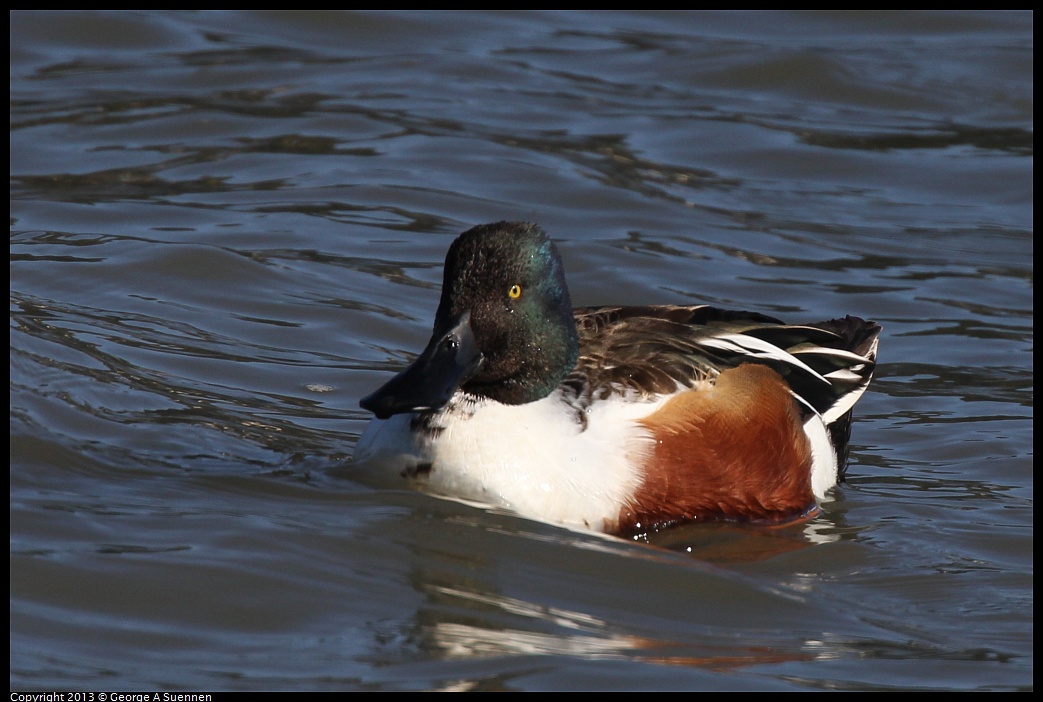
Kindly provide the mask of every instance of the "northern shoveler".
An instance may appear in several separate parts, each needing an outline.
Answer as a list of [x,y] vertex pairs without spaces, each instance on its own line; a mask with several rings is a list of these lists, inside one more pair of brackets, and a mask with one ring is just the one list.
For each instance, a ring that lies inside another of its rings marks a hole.
[[854,317],[794,326],[758,313],[719,310],[708,306],[571,307],[562,264],[554,244],[536,224],[501,222],[474,227],[456,238],[447,255],[442,292],[431,341],[412,364],[359,404],[376,415],[358,442],[354,460],[375,463],[425,490],[507,508],[540,521],[631,536],[694,520],[738,519],[786,522],[811,514],[845,472],[852,407],[868,386],[875,366],[880,325]]

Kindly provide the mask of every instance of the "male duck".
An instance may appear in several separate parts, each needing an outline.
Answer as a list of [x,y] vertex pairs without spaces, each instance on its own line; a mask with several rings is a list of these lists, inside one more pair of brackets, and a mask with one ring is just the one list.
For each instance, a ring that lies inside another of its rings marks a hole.
[[359,404],[376,415],[359,441],[354,459],[376,464],[434,492],[500,506],[540,521],[631,536],[694,520],[733,519],[784,522],[808,516],[844,473],[852,407],[865,390],[874,371],[880,325],[854,317],[792,326],[763,315],[697,306],[595,307],[572,310],[561,261],[553,243],[536,224],[501,222],[474,227],[456,239],[447,253],[442,292],[430,344],[412,364]]

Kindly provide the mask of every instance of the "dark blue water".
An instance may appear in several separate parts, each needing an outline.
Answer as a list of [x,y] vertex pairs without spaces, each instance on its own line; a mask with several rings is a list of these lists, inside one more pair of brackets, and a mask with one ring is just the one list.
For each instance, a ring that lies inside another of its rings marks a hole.
[[[1025,12],[838,13],[514,12],[16,12],[11,13],[11,688],[60,691],[173,690],[901,689],[1000,690],[1033,688],[1033,244],[1033,14]],[[702,524],[660,534],[654,547],[583,534],[373,483],[351,470],[352,449],[369,416],[356,404],[427,342],[445,251],[457,232],[500,219],[537,221],[559,242],[575,304],[708,303],[805,321],[855,314],[884,325],[877,378],[857,408],[848,481],[812,523],[785,529]]]

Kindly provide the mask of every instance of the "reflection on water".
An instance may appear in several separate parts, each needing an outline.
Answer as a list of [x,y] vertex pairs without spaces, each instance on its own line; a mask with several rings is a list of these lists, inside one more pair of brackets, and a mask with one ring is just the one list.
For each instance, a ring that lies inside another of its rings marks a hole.
[[842,532],[836,525],[821,516],[805,522],[779,527],[755,524],[729,523],[725,522],[684,526],[662,531],[647,537],[647,542],[660,548],[687,553],[703,561],[720,564],[729,563],[749,563],[770,559],[781,554],[815,545],[829,544],[840,540]]

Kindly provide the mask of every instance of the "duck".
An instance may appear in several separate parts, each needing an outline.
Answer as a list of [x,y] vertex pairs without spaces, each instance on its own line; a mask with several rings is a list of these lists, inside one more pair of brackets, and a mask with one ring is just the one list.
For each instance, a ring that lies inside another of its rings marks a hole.
[[806,520],[816,515],[846,471],[853,406],[865,392],[874,374],[881,325],[853,316],[805,324],[788,324],[764,314],[698,305],[572,307],[562,261],[553,240],[535,223],[502,221],[473,227],[458,236],[447,251],[441,293],[429,344],[407,367],[359,402],[373,416],[357,442],[353,461],[419,490],[504,510],[531,519],[564,527],[634,538],[685,523],[730,520],[778,525]]

